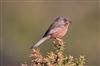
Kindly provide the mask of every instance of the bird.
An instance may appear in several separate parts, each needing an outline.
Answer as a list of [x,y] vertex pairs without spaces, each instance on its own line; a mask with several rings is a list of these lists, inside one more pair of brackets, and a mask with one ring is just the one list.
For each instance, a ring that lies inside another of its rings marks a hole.
[[46,31],[42,37],[36,44],[31,47],[31,49],[36,48],[45,41],[49,39],[51,39],[62,38],[64,35],[65,37],[65,35],[68,31],[69,26],[71,22],[66,16],[58,16],[50,26],[47,31]]

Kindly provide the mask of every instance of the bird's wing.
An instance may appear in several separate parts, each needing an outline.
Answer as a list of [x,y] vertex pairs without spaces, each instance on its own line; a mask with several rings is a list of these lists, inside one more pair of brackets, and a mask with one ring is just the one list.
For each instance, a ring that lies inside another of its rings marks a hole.
[[51,34],[56,32],[59,31],[54,29],[59,29],[58,26],[59,28],[59,24],[57,22],[53,22],[55,23],[52,23],[48,29],[43,36],[44,37],[48,35],[49,34]]
[[43,36],[44,37],[48,35],[49,33],[50,35],[51,30],[58,26],[57,22],[53,22],[48,29]]
[[43,36],[43,37],[47,36],[49,32],[53,27],[54,23],[52,23]]

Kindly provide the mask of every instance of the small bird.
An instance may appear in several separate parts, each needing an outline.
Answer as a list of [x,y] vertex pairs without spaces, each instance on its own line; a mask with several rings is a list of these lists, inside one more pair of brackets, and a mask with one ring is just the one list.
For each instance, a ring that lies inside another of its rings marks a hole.
[[31,50],[33,48],[37,48],[38,46],[48,39],[52,39],[61,38],[67,33],[69,25],[71,22],[67,17],[63,16],[58,16],[60,17],[57,17],[48,29],[43,36],[36,44],[31,47]]

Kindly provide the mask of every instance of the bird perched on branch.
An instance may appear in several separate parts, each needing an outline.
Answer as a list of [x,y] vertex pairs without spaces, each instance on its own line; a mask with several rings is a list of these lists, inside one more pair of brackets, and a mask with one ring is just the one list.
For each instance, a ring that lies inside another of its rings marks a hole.
[[57,17],[48,29],[43,36],[36,44],[31,47],[31,49],[34,48],[38,47],[38,46],[48,39],[52,39],[61,38],[67,33],[69,25],[71,22],[67,17],[63,16],[58,16],[60,17]]

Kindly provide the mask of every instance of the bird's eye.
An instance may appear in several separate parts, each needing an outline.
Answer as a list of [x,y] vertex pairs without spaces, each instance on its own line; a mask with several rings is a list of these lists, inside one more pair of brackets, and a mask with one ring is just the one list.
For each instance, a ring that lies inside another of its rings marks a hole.
[[64,19],[65,23],[67,20],[68,19]]

